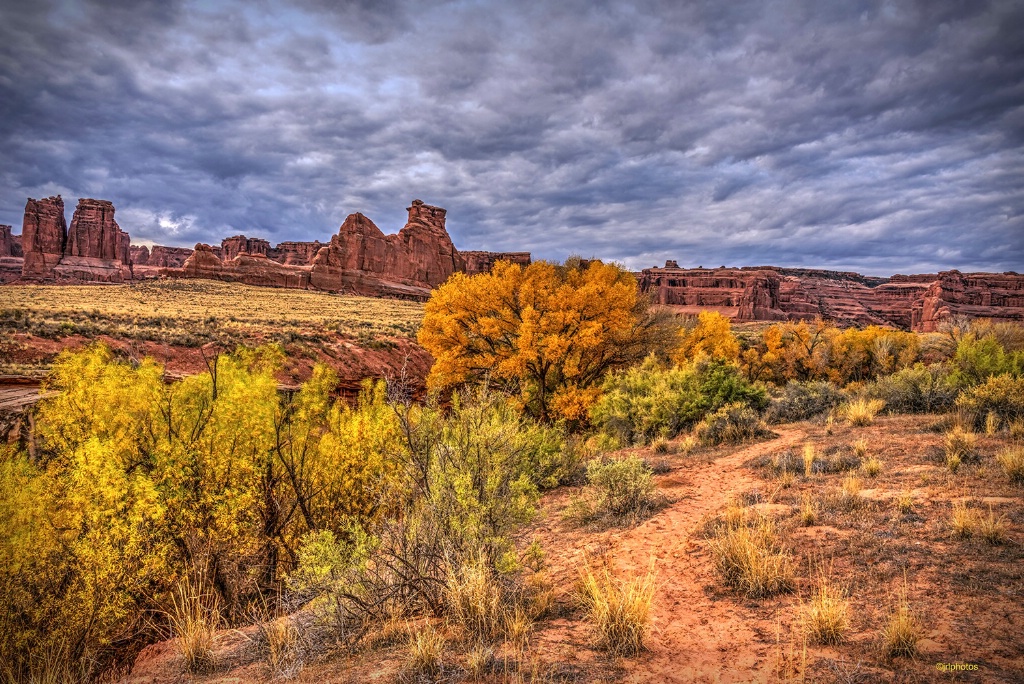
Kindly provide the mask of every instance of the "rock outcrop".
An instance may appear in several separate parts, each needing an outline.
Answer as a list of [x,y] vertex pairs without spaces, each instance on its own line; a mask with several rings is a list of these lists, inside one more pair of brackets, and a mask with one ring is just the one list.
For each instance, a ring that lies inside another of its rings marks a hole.
[[319,241],[306,242],[286,241],[269,250],[268,257],[273,260],[286,265],[310,266],[319,252],[326,244]]
[[206,244],[199,243],[180,269],[164,269],[161,274],[172,276],[212,279],[253,285],[303,289],[309,286],[309,269],[295,266],[287,266],[273,261],[261,254],[239,254],[232,259],[222,260],[214,248]]
[[935,330],[942,318],[956,313],[978,318],[1024,321],[1024,274],[961,274],[956,271],[927,275],[875,278],[847,272],[767,267],[706,269],[680,269],[669,261],[666,268],[645,269],[638,276],[641,289],[652,293],[655,302],[673,307],[686,314],[708,309],[715,310],[740,321],[808,320],[820,317],[845,325],[884,325],[926,332]]
[[491,271],[496,263],[500,261],[507,261],[525,266],[531,264],[531,254],[527,252],[498,252],[476,251],[463,251],[459,253],[463,258],[465,266],[465,272],[470,275]]
[[67,234],[67,230],[62,197],[58,196],[37,200],[29,198],[25,210],[22,233],[22,243],[24,258],[22,273],[23,277],[35,279],[52,277],[54,269],[63,257]]
[[12,226],[8,225],[0,225],[0,258],[9,257],[19,258],[23,257],[21,236],[12,234]]
[[259,238],[247,238],[244,234],[223,239],[221,243],[221,255],[222,260],[231,260],[241,254],[266,256],[270,249],[270,244],[267,240]]
[[79,202],[73,215],[71,226],[68,230],[62,260],[54,267],[53,274],[59,281],[122,282],[131,278],[130,236],[121,230],[114,218],[114,207],[110,201],[82,198]]
[[380,295],[425,298],[431,288],[441,284],[454,272],[464,270],[464,263],[445,229],[445,210],[414,200],[408,211],[408,221],[398,234],[386,235],[369,219],[360,213],[349,215],[328,245],[320,250],[312,263],[310,283],[314,288],[331,291],[342,291],[374,296]]

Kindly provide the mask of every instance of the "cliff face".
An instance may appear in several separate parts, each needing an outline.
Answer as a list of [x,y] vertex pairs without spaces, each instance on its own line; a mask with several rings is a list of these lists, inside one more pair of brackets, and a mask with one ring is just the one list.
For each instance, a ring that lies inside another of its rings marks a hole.
[[765,267],[718,269],[680,269],[671,261],[666,268],[646,269],[639,274],[640,288],[653,294],[654,301],[693,313],[703,309],[714,309],[739,321],[809,320],[820,316],[843,325],[886,325],[926,332],[935,330],[941,318],[958,313],[976,317],[1024,321],[1024,274],[964,274],[954,271],[934,275],[894,276],[890,279],[870,278],[853,273]]
[[505,261],[526,266],[531,263],[531,254],[527,252],[498,252],[476,251],[460,251],[465,264],[465,272],[470,275],[490,272],[498,261]]
[[180,269],[165,269],[162,274],[173,276],[211,279],[255,285],[303,289],[309,286],[309,270],[301,267],[287,266],[272,261],[262,254],[237,254],[233,259],[222,259],[211,245],[199,243]]

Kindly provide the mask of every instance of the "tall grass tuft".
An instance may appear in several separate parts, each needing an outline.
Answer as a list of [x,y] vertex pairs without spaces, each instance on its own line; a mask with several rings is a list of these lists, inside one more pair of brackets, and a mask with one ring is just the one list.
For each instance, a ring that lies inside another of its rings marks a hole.
[[449,574],[446,581],[445,598],[452,620],[462,626],[479,641],[484,642],[497,640],[503,632],[505,613],[500,587],[486,563],[477,561],[465,564],[458,571]]
[[973,454],[977,441],[976,434],[960,425],[956,425],[944,434],[944,448],[946,459],[946,464],[950,471],[955,473],[961,464]]
[[822,572],[819,576],[817,584],[812,594],[810,602],[804,606],[803,615],[805,631],[809,639],[815,643],[835,645],[842,643],[850,626],[849,613],[849,602],[845,591]]
[[950,524],[954,536],[960,538],[967,538],[973,535],[978,525],[980,517],[978,511],[967,507],[966,502],[954,502],[950,520]]
[[178,583],[172,595],[171,609],[167,613],[176,644],[182,656],[187,670],[193,673],[203,673],[211,671],[215,664],[213,647],[216,631],[220,621],[219,603],[216,594],[206,588],[205,573],[199,573],[197,577],[191,573],[187,573]]
[[442,673],[444,666],[444,652],[447,644],[443,636],[431,625],[428,624],[410,634],[409,647],[409,669],[416,675],[428,678],[435,678]]
[[810,443],[804,445],[803,454],[804,474],[806,478],[810,478],[813,474],[813,467],[816,455],[814,445]]
[[596,629],[600,645],[615,653],[628,656],[635,655],[644,649],[644,644],[650,629],[650,614],[655,587],[654,564],[645,574],[626,581],[614,579],[606,567],[595,573],[586,559],[580,570],[580,599]]
[[990,505],[988,516],[979,516],[976,523],[976,528],[978,535],[988,543],[992,545],[998,545],[1003,544],[1006,540],[1006,519],[1004,515],[996,516]]
[[1024,446],[1020,445],[1013,445],[998,453],[996,459],[999,464],[1010,481],[1016,483],[1024,483]]
[[841,415],[853,426],[864,426],[871,425],[877,415],[885,406],[885,401],[878,399],[872,399],[861,398],[855,399],[844,405],[841,409]]
[[751,524],[729,524],[719,528],[709,544],[719,572],[726,584],[752,598],[766,597],[791,590],[794,585],[790,558],[778,543],[775,527],[771,520],[759,515]]
[[896,605],[892,610],[881,633],[883,653],[888,657],[905,656],[913,656],[917,650],[917,644],[923,636],[923,628],[920,622],[911,610],[906,594],[905,586],[897,601]]

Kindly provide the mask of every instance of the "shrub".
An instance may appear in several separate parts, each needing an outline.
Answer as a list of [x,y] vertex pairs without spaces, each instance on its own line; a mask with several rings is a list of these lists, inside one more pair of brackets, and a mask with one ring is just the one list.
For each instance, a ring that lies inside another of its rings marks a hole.
[[767,421],[773,423],[791,422],[808,419],[824,414],[842,404],[846,398],[844,393],[834,384],[828,381],[811,381],[803,382],[792,380],[780,390],[773,394],[766,416]]
[[774,525],[769,519],[759,516],[753,524],[732,523],[719,527],[714,537],[709,540],[709,545],[719,573],[726,585],[752,598],[766,597],[791,590],[793,585],[791,562],[789,557],[778,543]]
[[843,642],[850,625],[849,618],[849,604],[845,591],[822,573],[812,594],[810,602],[804,608],[804,624],[806,633],[813,643],[837,645]]
[[1009,447],[998,453],[996,459],[1006,475],[1012,482],[1019,483],[1024,483],[1024,446],[1018,445],[1014,445]]
[[695,429],[694,434],[701,444],[708,446],[726,443],[737,443],[749,440],[774,436],[755,411],[742,403],[732,403],[722,407],[702,420]]
[[583,520],[603,515],[617,517],[642,514],[653,506],[655,485],[652,478],[653,472],[647,462],[634,455],[625,458],[605,460],[595,459],[588,464],[587,471],[588,486],[585,491],[583,497],[574,501],[575,510],[570,513]]
[[988,378],[985,382],[966,391],[957,400],[956,405],[959,410],[976,415],[976,428],[982,427],[980,421],[991,412],[997,415],[1001,421],[1009,423],[1019,419],[1024,419],[1024,377],[1015,377],[1008,375],[996,375]]
[[999,429],[1001,421],[999,415],[994,411],[990,411],[986,414],[985,425],[985,434],[989,436],[995,435]]
[[1008,422],[1008,432],[1011,439],[1018,440],[1024,440],[1024,418],[1019,418]]
[[840,410],[843,417],[853,426],[866,426],[872,424],[876,415],[885,407],[885,402],[879,399],[871,399],[859,398],[851,401],[844,405]]
[[653,566],[646,574],[626,581],[613,578],[606,567],[596,574],[586,561],[580,571],[580,595],[581,601],[596,629],[599,644],[612,652],[628,656],[635,655],[641,651],[650,629],[650,613],[655,587]]
[[865,388],[865,396],[870,399],[882,400],[890,411],[900,413],[919,413],[942,412],[948,410],[953,406],[958,394],[958,389],[950,374],[948,366],[938,363],[927,366],[919,362],[912,367],[902,369],[890,375],[881,377]]
[[591,409],[590,416],[594,425],[619,438],[622,443],[644,443],[657,436],[672,437],[726,404],[739,402],[761,410],[767,403],[765,392],[744,380],[736,366],[722,361],[714,361],[704,358],[682,367],[663,370],[652,356],[639,366],[608,376],[604,382],[602,395]]

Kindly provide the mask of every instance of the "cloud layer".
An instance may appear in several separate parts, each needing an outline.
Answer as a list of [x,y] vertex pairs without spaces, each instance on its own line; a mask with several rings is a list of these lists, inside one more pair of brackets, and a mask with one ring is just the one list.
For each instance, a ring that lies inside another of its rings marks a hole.
[[0,0],[0,222],[20,226],[25,198],[54,195],[111,199],[133,240],[185,246],[239,233],[271,239],[327,239],[349,212],[362,211],[389,233],[404,224],[404,209],[413,197],[447,208],[452,239],[462,249],[529,250],[539,257],[597,256],[640,268],[677,258],[681,265],[782,265],[848,269],[878,275],[941,270],[1024,270],[1024,9],[1018,0],[719,2],[418,2],[361,0],[270,2]]

